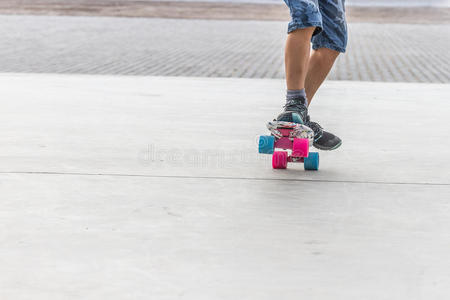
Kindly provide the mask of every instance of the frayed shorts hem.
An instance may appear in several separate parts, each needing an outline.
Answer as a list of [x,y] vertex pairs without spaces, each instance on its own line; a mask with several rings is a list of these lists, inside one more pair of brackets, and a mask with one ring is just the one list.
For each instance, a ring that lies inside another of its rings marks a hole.
[[289,24],[287,32],[288,34],[298,29],[302,29],[312,27],[316,27],[315,32],[314,30],[313,36],[321,32],[322,30],[322,23],[320,22],[302,22],[294,21]]
[[342,47],[337,46],[330,43],[313,43],[312,49],[316,50],[320,48],[327,48],[341,53],[345,53],[346,51],[346,49]]

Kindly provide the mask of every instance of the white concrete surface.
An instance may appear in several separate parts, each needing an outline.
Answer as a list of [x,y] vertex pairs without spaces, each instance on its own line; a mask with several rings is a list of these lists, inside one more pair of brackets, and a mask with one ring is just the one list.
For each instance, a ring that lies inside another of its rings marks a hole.
[[270,157],[257,154],[256,137],[265,133],[265,122],[279,112],[283,99],[283,80],[263,79],[232,79],[66,75],[0,74],[0,205],[0,299],[347,299],[448,299],[450,292],[450,176],[449,137],[450,89],[449,85],[353,82],[326,82],[311,109],[311,115],[344,139],[343,147],[333,152],[321,152],[321,169],[317,172],[304,172],[301,165],[289,165],[289,170],[271,170]]

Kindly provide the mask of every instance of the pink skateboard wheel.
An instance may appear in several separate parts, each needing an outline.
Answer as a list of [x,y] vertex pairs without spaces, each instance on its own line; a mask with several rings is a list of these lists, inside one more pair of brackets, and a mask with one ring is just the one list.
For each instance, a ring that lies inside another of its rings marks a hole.
[[308,157],[309,153],[309,140],[307,139],[303,139],[295,138],[293,141],[292,156],[295,157]]
[[276,151],[273,153],[272,160],[272,167],[275,169],[286,169],[287,165],[288,153],[285,151]]

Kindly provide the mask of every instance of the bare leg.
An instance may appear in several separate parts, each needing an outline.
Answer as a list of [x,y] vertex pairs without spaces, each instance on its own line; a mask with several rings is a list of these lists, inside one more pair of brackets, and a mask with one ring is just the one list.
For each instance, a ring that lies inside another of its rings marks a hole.
[[305,89],[306,93],[309,103],[310,103],[316,92],[325,79],[332,67],[335,61],[339,54],[339,52],[326,48],[320,48],[313,51],[309,60],[309,64],[307,73],[305,81]]
[[308,63],[310,56],[310,41],[315,28],[316,27],[307,27],[309,28],[299,29],[288,34],[285,50],[285,59],[286,79],[287,89],[292,90],[297,90],[305,88],[305,80],[308,68]]
[[[335,51],[325,48],[321,48],[315,51],[310,56],[310,40],[314,27],[294,31],[288,35],[286,46],[285,58],[286,72],[286,81],[288,90],[300,90],[305,88],[307,98],[312,99],[317,90],[325,79],[339,53]],[[319,149],[324,150],[333,150],[339,147],[342,143],[341,139],[335,135],[322,129],[322,127],[317,123],[309,120],[308,111],[303,103],[297,103],[293,101],[285,106],[285,112],[280,115],[277,120],[292,122],[294,116],[292,111],[298,112],[302,118],[307,117],[307,124],[314,132],[314,146]]]

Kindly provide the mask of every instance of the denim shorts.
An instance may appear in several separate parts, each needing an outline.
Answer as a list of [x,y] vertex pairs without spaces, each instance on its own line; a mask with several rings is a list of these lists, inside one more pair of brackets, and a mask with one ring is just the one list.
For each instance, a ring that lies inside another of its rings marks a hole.
[[345,52],[347,41],[347,25],[345,15],[345,0],[284,0],[290,9],[291,21],[288,26],[288,33],[301,28],[316,27],[312,39],[313,49],[323,48],[324,47],[340,52]]

